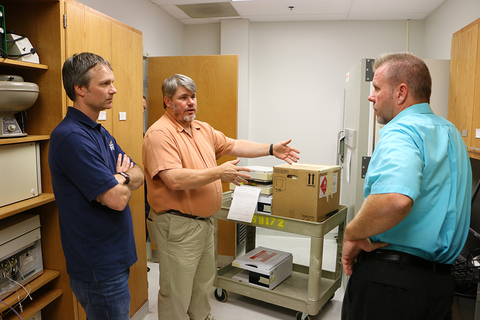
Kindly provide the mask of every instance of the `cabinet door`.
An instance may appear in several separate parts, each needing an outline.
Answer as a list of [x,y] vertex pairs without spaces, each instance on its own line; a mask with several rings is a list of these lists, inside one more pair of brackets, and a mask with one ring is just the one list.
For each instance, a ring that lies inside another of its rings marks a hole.
[[477,23],[473,29],[472,34],[474,34],[471,45],[475,47],[474,51],[476,52],[476,59],[472,65],[470,72],[474,72],[474,77],[472,82],[470,86],[475,88],[474,92],[473,101],[473,109],[472,113],[470,117],[472,120],[472,125],[471,129],[472,133],[470,136],[471,138],[469,147],[470,155],[476,159],[480,159],[480,89],[479,91],[480,80],[480,23]]
[[[133,159],[137,164],[142,165],[141,156],[142,137],[143,129],[142,84],[143,64],[143,40],[141,32],[73,0],[66,0],[65,9],[67,17],[66,40],[66,57],[79,53],[87,51],[98,54],[109,61],[114,71],[115,80],[114,84],[118,92],[114,97],[112,110],[107,110],[107,120],[99,121],[115,138],[125,153]],[[144,191],[143,186],[133,193],[129,203],[132,213],[138,262],[130,269],[131,317],[148,301],[145,221],[144,204]],[[83,309],[78,305],[78,319],[86,319]],[[126,121],[119,121],[119,112],[125,113]]]
[[[142,158],[143,128],[143,82],[143,40],[142,35],[123,26],[112,24],[112,54],[111,63],[114,70],[115,79],[115,86],[118,91],[114,98],[113,117],[113,135],[123,149],[139,166],[143,167]],[[146,245],[146,232],[144,186],[133,193],[129,203],[132,213],[138,260],[131,268],[130,278],[129,282],[131,295],[131,315],[133,316],[148,300],[147,260]],[[119,112],[125,113],[126,121],[119,121]]]
[[448,118],[460,131],[466,144],[470,148],[475,142],[475,134],[472,120],[474,112],[475,82],[477,65],[478,45],[478,23],[466,29],[463,29],[453,35],[452,42],[450,76],[449,101]]
[[[65,3],[65,10],[67,18],[67,27],[65,32],[66,42],[66,59],[76,53],[87,52],[91,52],[101,56],[111,63],[112,49],[111,45],[112,33],[112,24],[109,20],[101,18],[93,11],[89,11],[88,8],[74,1],[69,1]],[[107,120],[99,122],[112,134],[112,114],[112,110],[107,110]],[[67,98],[67,106],[72,106],[73,104],[71,100]]]

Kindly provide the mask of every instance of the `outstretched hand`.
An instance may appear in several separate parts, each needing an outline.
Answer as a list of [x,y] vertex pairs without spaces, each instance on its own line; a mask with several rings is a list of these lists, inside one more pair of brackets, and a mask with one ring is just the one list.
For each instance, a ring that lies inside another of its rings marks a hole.
[[283,160],[289,164],[292,164],[292,162],[296,162],[299,160],[299,156],[297,155],[301,152],[297,149],[289,146],[288,145],[291,141],[291,139],[285,141],[276,143],[273,146],[273,155],[277,158]]

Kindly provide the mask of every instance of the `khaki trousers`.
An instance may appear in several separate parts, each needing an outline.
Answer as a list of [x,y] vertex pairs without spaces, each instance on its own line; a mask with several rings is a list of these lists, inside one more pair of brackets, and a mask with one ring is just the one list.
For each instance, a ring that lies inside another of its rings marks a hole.
[[158,295],[158,320],[204,320],[210,313],[211,309],[207,295],[211,292],[216,273],[214,251],[214,226],[213,217],[202,221],[167,213],[159,214],[152,209],[147,220],[147,227],[152,242],[157,246],[160,274],[159,282],[160,288]]

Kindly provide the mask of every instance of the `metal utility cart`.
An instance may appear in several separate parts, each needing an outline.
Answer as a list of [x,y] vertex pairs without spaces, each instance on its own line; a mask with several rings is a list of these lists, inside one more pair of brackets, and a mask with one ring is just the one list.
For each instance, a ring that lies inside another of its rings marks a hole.
[[[214,283],[216,289],[214,293],[216,299],[224,303],[227,299],[227,291],[229,291],[280,306],[299,311],[295,318],[299,320],[310,319],[309,315],[316,315],[319,311],[334,295],[336,290],[340,287],[342,274],[341,253],[347,208],[340,205],[340,210],[326,220],[318,223],[259,213],[255,213],[251,223],[245,223],[248,228],[260,227],[307,236],[311,237],[310,256],[310,262],[309,266],[293,264],[293,274],[272,290],[259,287],[232,279],[236,275],[245,270],[235,267],[230,264],[218,270]],[[338,233],[337,256],[334,272],[322,269],[322,255],[325,235],[338,226]],[[221,210],[213,216],[217,219],[226,220],[231,202],[230,197],[225,194]],[[254,238],[247,246],[247,252],[255,248]]]

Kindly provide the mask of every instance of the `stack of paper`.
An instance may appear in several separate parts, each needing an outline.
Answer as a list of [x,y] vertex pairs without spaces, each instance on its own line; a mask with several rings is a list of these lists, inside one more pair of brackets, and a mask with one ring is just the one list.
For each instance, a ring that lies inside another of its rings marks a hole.
[[[271,214],[272,210],[273,186],[272,182],[273,176],[273,167],[257,166],[245,166],[252,171],[247,173],[252,177],[245,186],[253,187],[260,189],[260,194],[257,206],[256,211],[263,213]],[[229,188],[232,191],[234,191],[237,185],[230,183]],[[232,192],[232,200],[234,194]]]
[[247,173],[252,177],[251,180],[253,180],[263,182],[271,182],[273,178],[273,167],[261,166],[245,166],[245,167],[250,169],[251,171]]

